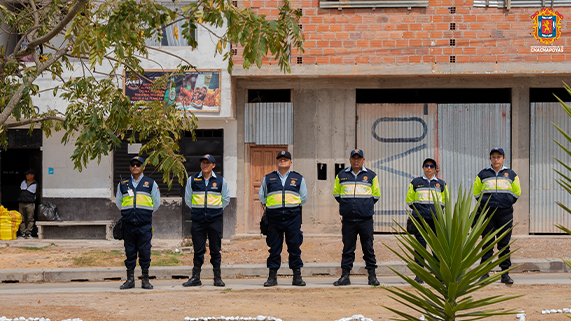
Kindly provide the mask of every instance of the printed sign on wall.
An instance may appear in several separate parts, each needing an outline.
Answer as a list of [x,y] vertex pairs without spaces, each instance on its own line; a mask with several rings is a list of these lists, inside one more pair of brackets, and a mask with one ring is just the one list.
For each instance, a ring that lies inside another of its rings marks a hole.
[[[162,100],[182,111],[190,111],[194,113],[207,112],[219,112],[221,105],[221,83],[220,70],[199,70],[186,72],[182,75],[174,76],[169,80],[166,88],[159,89],[151,91],[152,84],[145,80],[139,77],[134,80],[129,79],[129,74],[127,71],[124,83],[124,93],[133,101],[149,101]],[[145,76],[152,81],[172,71],[145,71]]]

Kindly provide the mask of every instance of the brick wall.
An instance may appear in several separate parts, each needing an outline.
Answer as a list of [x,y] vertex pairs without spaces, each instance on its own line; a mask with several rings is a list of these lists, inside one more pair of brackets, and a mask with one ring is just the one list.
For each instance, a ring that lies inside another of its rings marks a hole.
[[[343,9],[319,9],[319,1],[291,0],[292,6],[304,9],[301,23],[306,39],[303,53],[292,53],[292,64],[298,63],[296,57],[303,57],[302,64],[372,64],[473,63],[489,62],[494,63],[558,62],[571,61],[571,7],[559,7],[553,8],[563,16],[560,38],[554,42],[552,46],[564,46],[564,53],[531,53],[531,46],[546,46],[534,38],[532,15],[542,8],[513,8],[509,10],[497,8],[475,8],[470,0],[430,0],[428,8],[411,8]],[[251,7],[271,17],[277,14],[278,1],[238,1],[240,7]],[[235,64],[241,64],[241,59],[235,58]],[[451,7],[455,7],[455,13],[451,13]],[[455,24],[455,30],[451,30],[451,24]]]

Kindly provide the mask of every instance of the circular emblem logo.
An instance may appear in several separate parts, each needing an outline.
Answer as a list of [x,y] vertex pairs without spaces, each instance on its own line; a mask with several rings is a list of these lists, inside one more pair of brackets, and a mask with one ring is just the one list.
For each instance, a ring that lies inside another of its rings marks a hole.
[[148,186],[149,184],[148,180],[147,182],[146,180],[144,183],[145,186]]
[[285,155],[285,151],[283,151],[282,150],[281,155]]
[[217,183],[215,182],[213,182],[212,185],[213,187],[217,187]]
[[440,186],[440,184],[438,183],[435,185],[438,189]]
[[368,181],[368,177],[366,176],[364,176],[363,179],[364,181]]
[[292,186],[293,185],[297,184],[296,183],[296,182],[293,178],[291,181]]
[[505,172],[507,173],[504,173],[504,176],[507,177],[509,176],[509,173]]
[[211,155],[207,154],[203,157],[209,158],[210,156]]

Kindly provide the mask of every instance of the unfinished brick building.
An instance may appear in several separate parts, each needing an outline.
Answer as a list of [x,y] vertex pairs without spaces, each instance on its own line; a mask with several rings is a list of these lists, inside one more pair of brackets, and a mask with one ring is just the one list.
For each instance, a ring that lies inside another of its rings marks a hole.
[[[470,188],[478,171],[489,165],[488,152],[493,147],[502,146],[508,154],[506,164],[519,174],[523,190],[522,196],[516,205],[516,234],[559,233],[554,224],[571,225],[571,220],[554,202],[569,199],[554,181],[556,164],[550,155],[564,157],[550,138],[560,139],[550,122],[571,128],[571,120],[564,116],[553,94],[571,102],[571,97],[563,89],[563,82],[571,83],[571,39],[568,34],[571,23],[571,0],[323,0],[301,1],[292,0],[292,5],[303,11],[300,25],[305,35],[305,52],[292,52],[292,73],[284,74],[268,60],[262,69],[235,69],[233,75],[234,104],[238,123],[238,169],[245,169],[238,176],[238,186],[243,188],[238,194],[237,234],[255,233],[260,210],[256,192],[261,174],[274,167],[271,153],[286,147],[292,152],[295,170],[305,176],[309,192],[308,202],[304,207],[304,232],[311,234],[338,234],[340,226],[337,205],[331,194],[336,172],[348,165],[349,151],[357,147],[365,150],[366,166],[380,174],[382,199],[376,205],[375,226],[376,232],[390,232],[393,221],[404,222],[406,213],[405,194],[410,179],[421,174],[422,159],[434,156],[441,168],[440,174],[456,197],[460,186]],[[239,7],[250,7],[269,16],[277,15],[278,1],[237,1]]]

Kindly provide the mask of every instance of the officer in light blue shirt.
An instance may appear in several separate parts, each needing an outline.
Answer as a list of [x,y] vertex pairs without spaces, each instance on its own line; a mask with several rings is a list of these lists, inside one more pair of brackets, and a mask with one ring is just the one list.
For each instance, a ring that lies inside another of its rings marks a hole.
[[191,209],[191,233],[194,250],[193,265],[194,263],[192,277],[182,285],[186,287],[203,285],[200,279],[201,267],[204,262],[204,255],[206,251],[206,243],[207,237],[209,242],[210,256],[210,261],[213,267],[214,279],[214,285],[222,287],[226,285],[221,278],[221,243],[223,228],[223,209],[230,203],[230,193],[225,179],[220,175],[216,175],[213,171],[216,165],[216,161],[213,155],[207,154],[200,158],[201,164],[201,172],[193,175],[188,179],[185,191],[185,202]]
[[284,239],[284,235],[289,255],[288,259],[289,267],[293,272],[292,285],[301,286],[306,285],[301,276],[301,270],[303,266],[300,247],[303,241],[303,234],[301,230],[302,212],[301,206],[307,201],[307,190],[305,181],[301,174],[289,169],[293,165],[291,154],[285,150],[278,153],[277,158],[277,170],[266,175],[262,181],[259,193],[259,199],[266,208],[266,216],[268,224],[268,230],[266,242],[269,248],[269,256],[267,260],[267,266],[269,270],[269,276],[264,286],[269,287],[278,285],[277,280],[277,272],[281,265],[281,255]]
[[151,261],[152,218],[152,214],[160,207],[160,192],[158,186],[154,180],[143,175],[143,165],[145,161],[142,157],[136,156],[130,160],[130,166],[131,178],[121,180],[117,187],[116,202],[117,207],[121,210],[121,220],[123,224],[123,233],[126,258],[125,263],[127,270],[127,281],[120,286],[121,290],[129,289],[134,287],[134,270],[136,266],[137,255],[142,271],[142,288],[147,289],[153,288],[149,281],[149,269]]

